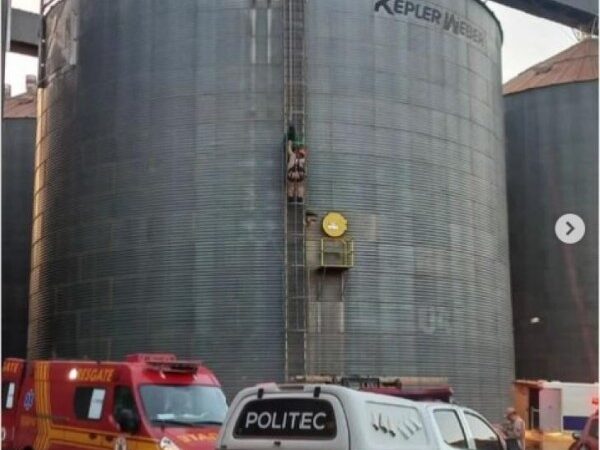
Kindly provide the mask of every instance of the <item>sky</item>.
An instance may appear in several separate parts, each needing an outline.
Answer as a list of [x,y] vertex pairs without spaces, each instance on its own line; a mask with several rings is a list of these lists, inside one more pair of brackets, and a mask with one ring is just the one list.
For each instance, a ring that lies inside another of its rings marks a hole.
[[[567,27],[488,1],[487,4],[501,22],[504,32],[504,42],[502,51],[503,59],[503,80],[507,81],[538,62],[542,61],[571,46],[577,42],[573,30]],[[14,95],[25,91],[25,74],[37,74],[37,59],[20,55],[9,53],[6,60],[6,82],[10,84]],[[13,7],[34,11],[39,11],[39,0],[12,0]]]

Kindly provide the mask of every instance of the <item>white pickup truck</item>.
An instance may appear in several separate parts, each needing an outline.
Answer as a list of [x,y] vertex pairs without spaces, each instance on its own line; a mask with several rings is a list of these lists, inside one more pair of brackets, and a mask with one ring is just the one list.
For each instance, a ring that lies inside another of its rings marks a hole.
[[418,402],[384,395],[362,392],[336,385],[283,385],[270,384],[245,389],[235,397],[220,432],[217,445],[217,450],[272,450],[276,449],[303,450],[443,450],[465,449],[482,450],[504,450],[504,443],[487,420],[475,411],[457,405],[429,402]]

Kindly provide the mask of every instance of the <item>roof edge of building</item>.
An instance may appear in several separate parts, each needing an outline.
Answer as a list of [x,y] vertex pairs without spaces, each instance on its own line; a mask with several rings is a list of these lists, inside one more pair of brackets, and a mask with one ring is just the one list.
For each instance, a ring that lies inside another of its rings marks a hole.
[[567,85],[582,84],[597,81],[599,77],[594,77],[596,78],[583,79],[572,81],[568,81],[550,84],[529,87],[524,89],[505,92],[503,90],[503,97],[507,97],[519,94],[526,92],[529,92],[537,90],[541,90],[549,88]]
[[[589,37],[527,68],[503,84],[503,96],[510,95],[530,90],[564,84],[592,81],[598,79],[598,39],[594,37]],[[566,72],[564,66],[579,65],[575,76]],[[580,49],[584,49],[582,54],[577,53]],[[589,64],[589,60],[595,60],[593,64]]]

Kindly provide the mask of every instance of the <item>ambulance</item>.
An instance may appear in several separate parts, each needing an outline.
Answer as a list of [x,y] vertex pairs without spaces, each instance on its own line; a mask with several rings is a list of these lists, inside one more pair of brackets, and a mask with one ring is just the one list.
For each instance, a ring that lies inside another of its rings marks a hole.
[[27,361],[19,359],[5,359],[2,370],[2,450],[71,450],[75,449],[116,450],[213,450],[218,433],[227,411],[226,399],[214,374],[199,362],[180,361],[172,354],[134,354],[119,362],[67,361]]

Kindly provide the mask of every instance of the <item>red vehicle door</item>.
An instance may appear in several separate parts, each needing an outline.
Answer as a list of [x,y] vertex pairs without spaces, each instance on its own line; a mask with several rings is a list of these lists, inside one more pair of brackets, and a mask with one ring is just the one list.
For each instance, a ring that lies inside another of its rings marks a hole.
[[14,448],[19,403],[18,402],[23,381],[23,377],[25,366],[25,361],[21,359],[7,358],[2,366],[2,427],[1,431],[2,443],[2,450],[10,450]]
[[53,362],[50,374],[50,382],[46,390],[42,404],[50,412],[51,416],[47,425],[48,431],[47,447],[34,450],[75,450],[85,448],[102,450],[115,448],[116,425],[110,422],[110,397],[112,393],[112,380],[117,368],[113,365],[97,364],[86,362]]

